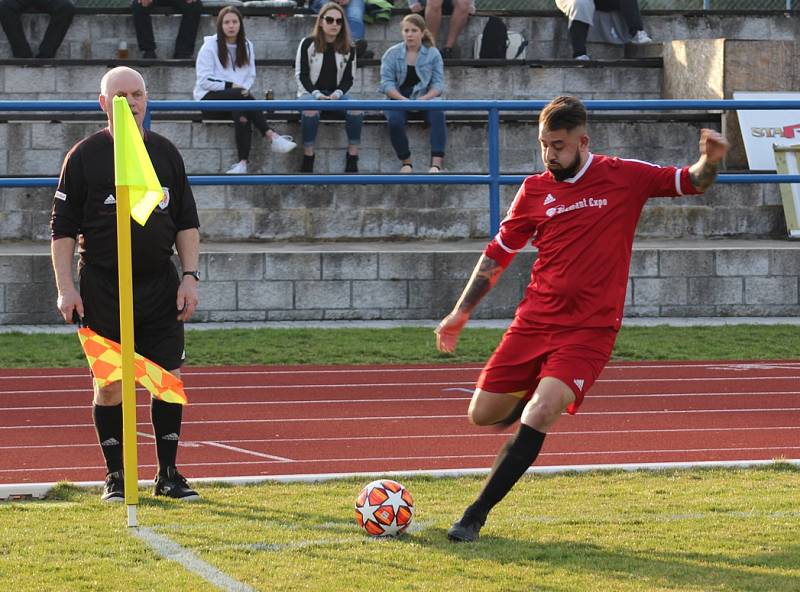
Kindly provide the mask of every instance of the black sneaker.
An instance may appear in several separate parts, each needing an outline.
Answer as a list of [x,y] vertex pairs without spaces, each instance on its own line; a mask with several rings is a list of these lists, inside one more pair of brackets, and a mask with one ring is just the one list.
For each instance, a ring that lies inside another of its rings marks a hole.
[[124,502],[125,497],[124,490],[124,478],[122,469],[117,471],[107,474],[103,491],[101,497],[101,501],[115,503]]
[[155,496],[163,496],[186,501],[191,501],[199,499],[199,494],[190,488],[186,479],[179,473],[175,467],[167,467],[166,472],[158,474],[155,479],[154,492]]
[[480,530],[485,523],[485,519],[469,517],[465,516],[453,524],[447,533],[448,539],[453,542],[473,542],[478,540]]

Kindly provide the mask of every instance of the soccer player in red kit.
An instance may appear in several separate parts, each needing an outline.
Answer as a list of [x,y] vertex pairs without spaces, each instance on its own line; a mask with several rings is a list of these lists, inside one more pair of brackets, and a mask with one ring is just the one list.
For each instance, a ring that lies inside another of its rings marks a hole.
[[469,420],[476,425],[511,424],[521,418],[518,430],[501,449],[477,499],[447,533],[450,541],[476,541],[489,512],[508,492],[538,456],[547,432],[565,410],[573,415],[609,359],[621,322],[634,234],[642,208],[649,197],[700,194],[712,184],[729,145],[717,131],[701,129],[699,161],[687,168],[664,167],[641,161],[607,157],[589,152],[586,108],[576,97],[560,96],[548,104],[539,116],[539,140],[546,172],[525,178],[497,234],[485,249],[453,311],[435,329],[438,350],[452,353],[472,311],[497,281],[514,256],[531,240],[538,251],[526,292],[506,333],[481,373],[469,407]]

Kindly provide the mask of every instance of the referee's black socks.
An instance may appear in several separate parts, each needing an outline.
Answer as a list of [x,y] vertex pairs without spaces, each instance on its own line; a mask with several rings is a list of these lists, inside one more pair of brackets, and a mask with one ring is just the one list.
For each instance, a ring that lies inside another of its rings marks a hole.
[[166,471],[167,467],[175,467],[181,426],[183,405],[175,403],[169,403],[153,398],[151,404],[151,418],[155,436],[158,461],[158,470],[159,474]]
[[533,463],[541,450],[546,434],[538,431],[524,424],[520,424],[516,434],[505,443],[498,454],[488,477],[477,499],[464,513],[464,518],[468,520],[477,520],[483,523],[490,510],[501,501],[519,479]]
[[122,420],[122,403],[110,406],[93,405],[93,418],[98,438],[105,460],[108,473],[112,473],[123,469],[122,436],[123,429]]

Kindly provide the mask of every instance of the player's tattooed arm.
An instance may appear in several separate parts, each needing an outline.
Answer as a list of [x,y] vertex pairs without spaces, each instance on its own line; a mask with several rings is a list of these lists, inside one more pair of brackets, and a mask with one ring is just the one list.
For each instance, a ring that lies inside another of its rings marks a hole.
[[700,191],[704,191],[714,183],[718,173],[718,163],[709,163],[704,156],[700,160],[689,168],[690,179],[694,187]]
[[703,128],[701,131],[700,142],[700,157],[698,161],[689,168],[690,179],[694,187],[700,191],[704,191],[714,183],[718,173],[719,165],[726,155],[729,145],[727,141],[718,131]]
[[492,288],[499,278],[503,271],[503,267],[492,258],[482,255],[475,268],[456,306],[456,310],[462,313],[469,315],[479,303],[482,299]]

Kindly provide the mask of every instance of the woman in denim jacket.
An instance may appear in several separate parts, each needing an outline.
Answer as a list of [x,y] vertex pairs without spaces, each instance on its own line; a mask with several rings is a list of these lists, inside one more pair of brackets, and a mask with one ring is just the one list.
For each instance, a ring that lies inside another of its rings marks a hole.
[[[390,100],[435,100],[440,98],[444,90],[443,60],[421,16],[416,14],[409,14],[402,20],[401,27],[403,42],[389,48],[381,59],[381,90]],[[387,110],[385,114],[389,125],[391,144],[402,163],[400,173],[409,173],[413,171],[408,139],[405,128],[409,111]],[[446,138],[445,111],[427,110],[421,112],[430,126],[431,150],[431,164],[428,173],[437,173],[441,171],[445,152]]]

